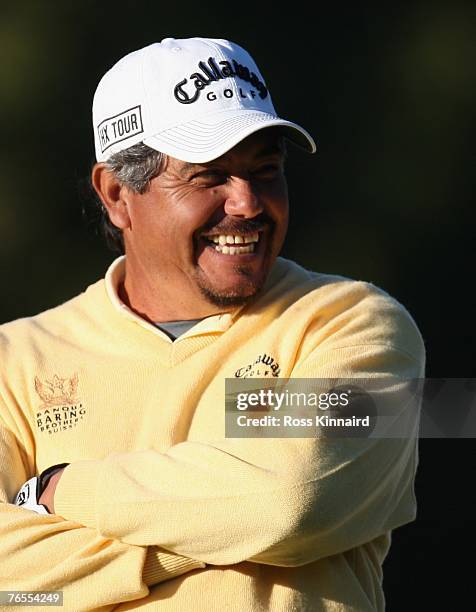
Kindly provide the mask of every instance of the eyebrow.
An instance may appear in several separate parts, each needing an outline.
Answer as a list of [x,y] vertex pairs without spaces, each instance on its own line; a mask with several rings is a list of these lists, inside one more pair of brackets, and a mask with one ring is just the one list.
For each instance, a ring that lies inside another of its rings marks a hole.
[[[280,143],[274,143],[269,145],[265,145],[262,149],[257,151],[255,157],[266,157],[279,154],[285,154],[285,147]],[[216,159],[208,162],[199,163],[189,162],[184,162],[180,170],[180,174],[184,176],[195,170],[199,170],[214,164],[217,160]]]
[[182,163],[184,164],[180,167],[179,174],[183,176],[184,176],[190,172],[190,171],[204,167],[204,164],[185,162]]

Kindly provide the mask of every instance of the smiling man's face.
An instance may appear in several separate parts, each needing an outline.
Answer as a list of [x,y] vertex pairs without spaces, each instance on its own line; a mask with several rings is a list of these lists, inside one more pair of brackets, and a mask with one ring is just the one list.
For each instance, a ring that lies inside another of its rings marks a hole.
[[220,158],[203,164],[191,164],[171,157],[162,173],[151,181],[150,189],[144,194],[128,194],[130,226],[123,231],[127,258],[126,288],[129,295],[143,283],[144,287],[160,284],[161,294],[182,304],[187,303],[189,312],[206,313],[208,303],[209,313],[245,303],[256,294],[263,285],[284,241],[288,223],[288,203],[287,188],[284,172],[284,143],[279,131],[271,128],[262,130],[248,137]]

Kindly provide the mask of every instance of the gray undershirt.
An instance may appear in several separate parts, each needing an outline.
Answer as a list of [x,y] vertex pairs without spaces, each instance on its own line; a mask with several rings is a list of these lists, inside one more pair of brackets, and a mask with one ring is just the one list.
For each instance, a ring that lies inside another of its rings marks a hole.
[[169,322],[155,322],[155,325],[166,334],[173,340],[177,339],[179,337],[185,333],[203,319],[196,319],[194,320],[171,321]]

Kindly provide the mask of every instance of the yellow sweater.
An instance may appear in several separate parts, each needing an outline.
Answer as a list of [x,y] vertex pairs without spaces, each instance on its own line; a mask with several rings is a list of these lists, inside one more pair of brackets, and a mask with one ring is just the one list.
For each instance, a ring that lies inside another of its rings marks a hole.
[[[0,589],[63,590],[65,611],[151,609],[163,612],[359,611],[384,610],[381,566],[390,545],[390,531],[416,517],[413,484],[417,460],[415,439],[233,439],[224,437],[225,378],[272,375],[314,378],[424,376],[424,349],[420,334],[404,307],[371,284],[309,272],[290,261],[278,259],[259,298],[246,307],[201,321],[175,342],[130,311],[117,298],[117,287],[123,275],[124,262],[121,258],[112,265],[106,277],[69,302],[34,317],[0,326],[0,385]],[[42,516],[8,503],[25,480],[54,464],[69,462],[56,490],[56,515]]]

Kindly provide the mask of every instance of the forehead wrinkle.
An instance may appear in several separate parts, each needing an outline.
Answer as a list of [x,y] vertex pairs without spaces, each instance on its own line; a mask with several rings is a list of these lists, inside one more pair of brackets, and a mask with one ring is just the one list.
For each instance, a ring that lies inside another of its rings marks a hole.
[[284,153],[284,148],[281,143],[280,140],[279,142],[273,143],[270,144],[265,146],[262,150],[258,151],[257,156],[262,156],[264,157],[269,156],[275,154],[280,154]]
[[[269,143],[265,143],[261,146],[256,148],[256,150],[249,153],[250,158],[257,159],[271,156],[276,155],[284,154],[284,147],[280,139],[278,141]],[[222,159],[226,161],[231,158],[235,155],[239,153],[233,149],[232,149],[219,158],[215,161]]]

